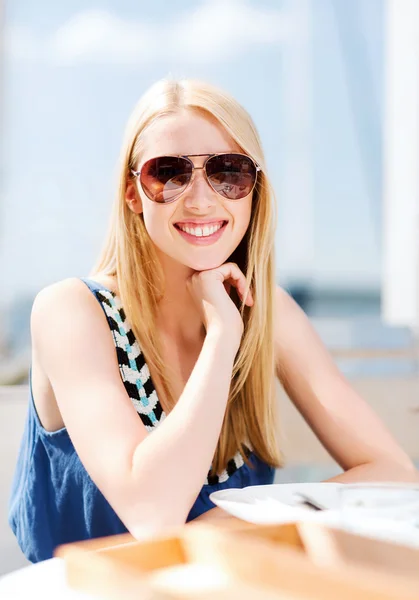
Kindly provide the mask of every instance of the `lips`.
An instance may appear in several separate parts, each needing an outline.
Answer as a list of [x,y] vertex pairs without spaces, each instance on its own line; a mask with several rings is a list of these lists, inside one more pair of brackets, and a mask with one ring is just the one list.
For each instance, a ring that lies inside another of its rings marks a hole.
[[192,227],[192,228],[208,226],[213,226],[221,224],[224,225],[229,222],[226,220],[215,220],[211,221],[203,222],[185,221],[177,222],[173,225],[178,228],[182,227],[180,226],[187,227]]
[[[223,221],[224,224],[220,227],[217,228],[215,232],[209,235],[203,235],[199,236],[191,234],[185,231],[180,227],[175,224],[175,228],[178,232],[181,237],[190,244],[197,246],[205,246],[213,244],[217,242],[223,234],[227,226],[228,221]],[[217,222],[220,223],[220,221]]]

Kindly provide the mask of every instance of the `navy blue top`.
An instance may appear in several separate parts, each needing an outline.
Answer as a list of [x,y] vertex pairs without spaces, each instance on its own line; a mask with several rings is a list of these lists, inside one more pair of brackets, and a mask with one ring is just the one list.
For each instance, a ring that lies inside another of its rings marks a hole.
[[[9,523],[25,556],[34,563],[52,557],[54,548],[60,544],[127,532],[127,529],[92,480],[78,457],[66,428],[53,432],[46,431],[38,418],[30,385],[29,403],[26,422],[15,472],[9,506]],[[121,377],[127,392],[147,430],[151,432],[164,420],[165,414],[160,404],[142,353],[128,323],[118,297],[109,290],[91,280],[83,279],[102,306],[114,338]],[[229,461],[225,471],[215,476],[209,474],[186,520],[191,520],[215,506],[208,498],[213,491],[229,488],[241,488],[251,485],[269,484],[273,482],[274,469],[263,462],[253,453],[249,454],[250,466],[245,463],[239,453]]]

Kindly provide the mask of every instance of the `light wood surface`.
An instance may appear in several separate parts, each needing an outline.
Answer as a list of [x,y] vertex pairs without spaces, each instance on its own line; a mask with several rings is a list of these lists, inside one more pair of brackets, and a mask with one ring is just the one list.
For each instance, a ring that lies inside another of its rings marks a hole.
[[57,550],[57,554],[66,560],[69,582],[74,588],[93,593],[100,593],[110,600],[122,597],[129,599],[137,597],[140,590],[144,598],[209,598],[211,593],[201,590],[192,590],[189,595],[173,586],[173,574],[192,578],[194,571],[207,567],[227,581],[221,592],[227,597],[250,597],[250,592],[260,590],[260,598],[323,600],[407,600],[419,599],[419,552],[380,542],[341,532],[333,531],[314,523],[258,526],[227,516],[213,521],[191,524],[138,543],[129,535],[66,545]]

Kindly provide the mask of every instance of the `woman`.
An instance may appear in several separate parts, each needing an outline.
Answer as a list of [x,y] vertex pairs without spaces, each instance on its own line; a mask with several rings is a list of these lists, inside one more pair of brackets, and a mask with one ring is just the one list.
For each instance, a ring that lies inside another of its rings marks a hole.
[[337,480],[417,480],[417,475],[410,461],[377,418],[340,375],[303,312],[274,282],[274,207],[259,137],[247,112],[229,95],[207,84],[189,81],[162,81],[154,85],[139,102],[129,122],[121,154],[119,188],[108,238],[98,265],[88,279],[67,279],[42,290],[34,302],[31,323],[33,349],[29,411],[12,493],[9,521],[26,556],[33,561],[49,558],[56,544],[129,531],[136,537],[193,519],[213,508],[208,494],[221,488],[271,483],[281,460],[275,437],[275,371],[291,398],[327,449],[345,471]]

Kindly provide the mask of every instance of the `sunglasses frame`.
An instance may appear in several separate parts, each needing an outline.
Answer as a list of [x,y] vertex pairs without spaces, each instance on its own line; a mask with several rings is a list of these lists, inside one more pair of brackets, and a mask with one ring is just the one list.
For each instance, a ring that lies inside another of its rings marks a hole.
[[[208,161],[213,157],[227,155],[241,156],[245,157],[254,164],[256,171],[256,177],[253,186],[248,195],[253,192],[257,182],[257,175],[262,169],[253,158],[246,154],[235,152],[222,152],[210,154],[206,153],[202,154],[192,154],[184,155],[166,154],[148,159],[138,171],[130,169],[131,174],[137,177],[145,194],[149,199],[157,204],[169,204],[179,199],[191,185],[194,177],[195,170],[203,170],[206,182],[211,188],[214,191],[220,196],[229,201],[239,201],[243,198],[235,199],[230,199],[225,197],[216,190],[211,184],[206,173],[206,166]],[[191,178],[185,189],[172,199],[166,202],[157,202],[148,196],[141,182],[140,176],[143,168],[150,160],[153,160],[164,157],[183,158],[191,163],[192,169]],[[196,167],[190,157],[203,157],[207,157],[202,167]]]

